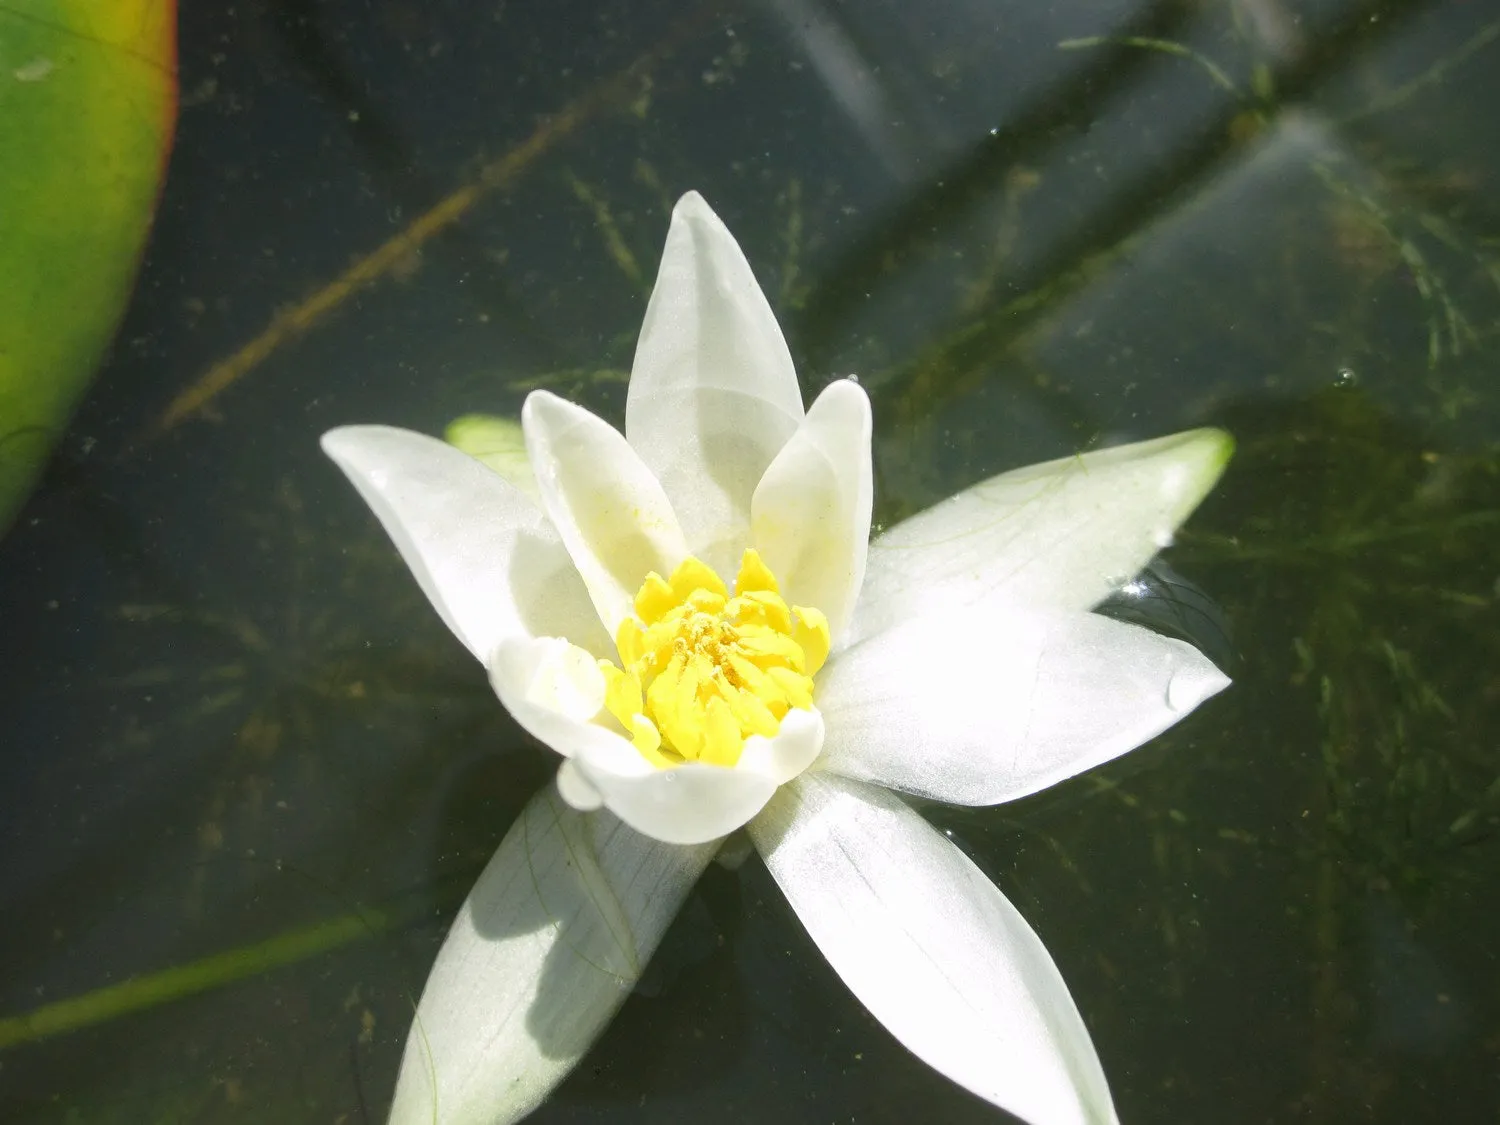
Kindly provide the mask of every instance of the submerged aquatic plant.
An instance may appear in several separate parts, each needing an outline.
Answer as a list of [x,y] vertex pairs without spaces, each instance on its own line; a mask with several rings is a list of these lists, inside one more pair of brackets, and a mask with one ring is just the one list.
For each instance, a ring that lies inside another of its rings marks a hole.
[[981,806],[1026,796],[1140,745],[1229,683],[1193,646],[1088,611],[1145,564],[1219,477],[1232,445],[1221,431],[1200,430],[1017,470],[979,484],[871,539],[871,405],[855,381],[834,381],[805,412],[791,359],[774,317],[733,237],[696,193],[677,204],[629,380],[625,436],[581,407],[536,390],[521,412],[528,463],[503,476],[442,441],[398,429],[365,425],[332,430],[322,442],[380,518],[440,615],[487,669],[497,694],[520,724],[563,757],[556,781],[528,804],[472,890],[432,968],[408,1040],[390,1117],[393,1122],[511,1122],[537,1106],[587,1050],[638,978],[672,918],[725,836],[743,827],[812,937],[848,986],[903,1044],[953,1081],[1035,1125],[1117,1120],[1102,1068],[1082,1019],[1042,941],[980,870],[896,794]]

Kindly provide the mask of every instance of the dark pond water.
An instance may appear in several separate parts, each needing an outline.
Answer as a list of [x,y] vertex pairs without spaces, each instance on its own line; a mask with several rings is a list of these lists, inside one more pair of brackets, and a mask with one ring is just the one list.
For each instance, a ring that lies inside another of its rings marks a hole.
[[[736,232],[783,322],[807,392],[856,371],[875,402],[876,521],[888,523],[990,473],[1100,444],[1218,424],[1240,443],[1230,471],[1135,597],[1112,610],[1194,639],[1234,674],[1235,687],[1135,754],[1030,800],[989,810],[927,810],[1026,913],[1070,981],[1127,1122],[1490,1122],[1500,1106],[1500,610],[1500,15],[1492,4],[1308,0],[611,3],[256,0],[184,6],[179,137],[147,261],[115,350],[44,483],[0,548],[4,739],[0,763],[0,1119],[10,1122],[381,1122],[416,994],[464,891],[554,761],[507,718],[471,660],[432,614],[367,511],[316,446],[331,425],[378,420],[435,433],[467,411],[514,412],[528,389],[545,385],[618,420],[631,353],[673,198],[698,188]],[[705,876],[617,1021],[535,1121],[975,1122],[1007,1120],[909,1056],[839,983],[754,859]],[[208,378],[219,390],[173,409]]]

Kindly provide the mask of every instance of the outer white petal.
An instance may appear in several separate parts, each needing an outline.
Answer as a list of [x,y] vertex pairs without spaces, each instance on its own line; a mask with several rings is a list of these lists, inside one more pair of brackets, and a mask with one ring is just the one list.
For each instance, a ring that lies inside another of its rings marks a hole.
[[1059,611],[1022,612],[994,603],[915,619],[839,653],[819,677],[816,696],[828,729],[818,768],[956,804],[986,805],[1023,797],[1127,752],[1161,732],[1231,682],[1206,657],[1186,643],[1090,613]]
[[[821,719],[786,722],[774,743],[749,755],[756,768],[728,768],[692,763],[666,770],[654,768],[619,733],[582,716],[598,712],[603,699],[602,680],[595,691],[577,664],[556,649],[557,640],[517,638],[497,645],[490,667],[491,681],[503,704],[527,731],[569,759],[559,780],[568,803],[586,809],[604,805],[633,828],[656,839],[675,844],[698,844],[719,838],[741,827],[762,808],[783,778],[806,767],[822,745]],[[578,671],[577,679],[565,690],[556,688],[558,673],[568,667]],[[587,700],[568,712],[559,700]]]
[[688,193],[678,202],[636,350],[627,399],[626,434],[667,490],[692,551],[721,574],[732,574],[748,537],[751,496],[764,471],[803,418],[802,400],[791,358],[774,316],[733,236],[697,193]]
[[543,634],[567,637],[601,655],[613,651],[612,637],[603,633],[572,561],[547,516],[522,492],[471,457],[435,438],[385,426],[347,426],[330,431],[321,438],[324,450],[346,474],[375,513],[445,623],[481,662],[503,636]]
[[833,638],[839,639],[849,623],[865,572],[873,496],[870,403],[864,390],[851,380],[840,380],[827,387],[813,404],[803,422],[766,471],[752,498],[752,540],[781,584],[789,603],[816,607],[828,617]]
[[428,977],[406,1045],[389,1120],[392,1125],[498,1125],[518,1120],[537,1106],[583,1055],[628,994],[692,886],[715,850],[715,845],[686,848],[665,845],[634,832],[607,812],[584,814],[569,808],[550,786],[529,803],[478,880],[455,921]]
[[750,835],[791,905],[837,973],[864,1004],[907,1048],[953,1081],[1034,1125],[1098,1125],[1117,1121],[1104,1074],[1084,1024],[1057,969],[1038,937],[983,873],[952,844],[888,791],[823,774],[808,774],[784,787],[749,827]]
[[1134,575],[1164,545],[1220,477],[1234,444],[1223,431],[1204,429],[1058,460],[1002,474],[972,487],[887,531],[873,542],[851,642],[938,606],[970,603],[998,595],[1018,604],[1074,609],[1089,609]]
[[619,432],[585,409],[544,391],[529,394],[521,414],[527,449],[545,509],[558,530],[586,586],[602,622],[612,638],[621,620],[632,612],[633,599],[650,570],[667,577],[687,553],[680,527],[660,483]]

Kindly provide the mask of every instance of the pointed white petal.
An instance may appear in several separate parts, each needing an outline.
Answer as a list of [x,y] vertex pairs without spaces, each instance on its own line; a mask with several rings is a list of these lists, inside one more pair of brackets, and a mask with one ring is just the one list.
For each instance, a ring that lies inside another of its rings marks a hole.
[[808,774],[784,787],[749,827],[750,836],[811,936],[853,993],[908,1049],[958,1084],[1033,1125],[1105,1125],[1117,1120],[1104,1075],[1087,1030],[1058,970],[1037,935],[985,875],[954,846],[888,791],[823,774]]
[[1050,462],[1005,473],[974,486],[887,531],[872,543],[852,641],[939,606],[965,604],[1000,595],[1017,604],[1073,609],[1089,609],[1134,575],[1169,539],[1219,478],[1233,450],[1232,439],[1220,430],[1198,430]]
[[640,836],[607,812],[584,814],[567,807],[551,785],[529,803],[478,880],[453,925],[429,975],[406,1046],[389,1120],[391,1125],[501,1125],[518,1120],[537,1106],[582,1056],[624,1000],[717,845],[677,848]]
[[638,343],[628,393],[625,430],[632,445],[656,473],[671,500],[692,552],[722,574],[733,574],[748,536],[751,496],[764,471],[803,418],[802,400],[790,354],[773,314],[733,236],[697,193],[689,193],[678,202]]
[[501,477],[459,450],[426,435],[384,426],[348,426],[329,431],[321,438],[324,450],[346,474],[375,513],[444,622],[480,661],[486,661],[495,644],[504,636],[542,634],[567,637],[601,656],[614,650],[611,637],[603,633],[578,574],[550,521],[534,502]]
[[1121,755],[1160,733],[1231,681],[1191,645],[1090,613],[1057,611],[1022,612],[991,604],[919,618],[884,632],[837,655],[819,677],[816,697],[828,730],[818,768],[955,804],[988,805],[1023,797]]
[[839,380],[822,391],[800,426],[768,468],[752,499],[752,541],[776,576],[788,603],[816,607],[826,615],[836,642],[847,628],[864,575],[869,539],[873,493],[870,403],[864,390],[852,380]]
[[649,571],[668,576],[686,554],[682,532],[661,485],[620,433],[590,412],[543,390],[528,395],[521,416],[530,460],[545,507],[585,583],[601,620],[612,638],[621,620],[632,612],[632,601]]
[[[652,767],[620,733],[580,717],[588,710],[587,703],[566,714],[556,698],[586,698],[580,669],[579,683],[560,693],[553,686],[555,672],[571,663],[555,653],[555,638],[504,640],[496,649],[490,666],[491,682],[503,704],[524,729],[570,760],[562,791],[569,802],[586,810],[602,804],[636,830],[661,841],[677,844],[697,844],[716,839],[743,826],[766,803],[777,785],[777,769],[805,768],[821,743],[822,721],[793,721],[784,744],[767,748],[755,762],[765,761],[760,769],[725,768],[692,762],[669,770]],[[596,699],[603,704],[602,677]]]

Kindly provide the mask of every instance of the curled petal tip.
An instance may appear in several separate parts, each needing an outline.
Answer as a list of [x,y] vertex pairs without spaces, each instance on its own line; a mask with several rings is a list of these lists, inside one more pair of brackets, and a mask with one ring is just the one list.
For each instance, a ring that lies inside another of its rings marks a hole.
[[1181,666],[1173,673],[1166,687],[1166,703],[1171,712],[1185,713],[1192,710],[1209,698],[1231,685],[1231,679],[1216,667],[1206,661]]
[[702,195],[697,190],[688,190],[679,199],[674,207],[674,215],[684,217],[691,217],[696,214],[712,216],[715,214]]
[[571,760],[564,760],[557,775],[557,786],[560,794],[570,807],[580,811],[593,811],[603,806],[603,796],[587,779]]

